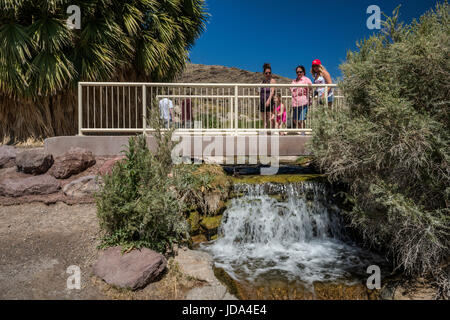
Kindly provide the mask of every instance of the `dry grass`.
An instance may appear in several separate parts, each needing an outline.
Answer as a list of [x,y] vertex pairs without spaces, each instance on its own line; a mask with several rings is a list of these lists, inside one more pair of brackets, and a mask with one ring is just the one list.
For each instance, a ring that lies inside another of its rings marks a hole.
[[196,287],[200,287],[204,285],[204,282],[192,278],[186,275],[181,272],[177,262],[176,263],[172,257],[168,261],[167,271],[156,281],[150,284],[142,290],[133,291],[119,288],[109,285],[97,277],[92,277],[91,280],[94,285],[99,288],[102,293],[111,299],[118,300],[184,300],[187,292]]

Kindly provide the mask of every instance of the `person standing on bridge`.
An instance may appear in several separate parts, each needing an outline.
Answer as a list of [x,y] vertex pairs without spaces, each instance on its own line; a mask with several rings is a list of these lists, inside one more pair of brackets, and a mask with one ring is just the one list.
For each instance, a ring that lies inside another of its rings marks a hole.
[[308,108],[310,104],[309,92],[309,88],[305,87],[299,87],[298,85],[311,85],[312,83],[310,79],[305,75],[305,67],[301,65],[298,65],[295,70],[298,77],[292,81],[292,84],[297,86],[290,88],[292,96],[293,116],[293,127],[303,129],[307,127],[305,125]]
[[169,128],[171,124],[171,122],[173,118],[173,104],[172,100],[171,100],[166,97],[165,97],[159,101],[160,117],[163,121],[164,125],[164,128]]
[[[274,107],[273,99],[274,93],[274,88],[266,87],[260,87],[260,107],[261,117],[263,118],[264,128],[268,128],[268,124],[271,128],[271,117]],[[265,63],[263,66],[264,80],[261,82],[264,84],[274,84],[277,82],[272,77],[272,71],[271,67],[269,63]]]
[[[314,79],[314,84],[332,84],[331,76],[328,71],[324,67],[319,59],[315,59],[312,63],[311,73]],[[323,104],[324,97],[325,87],[316,89],[315,95],[317,94],[319,98],[319,104]],[[328,106],[331,107],[334,97],[332,88],[327,87],[327,98]]]
[[[282,98],[281,93],[276,93],[274,97],[275,109],[273,115],[272,114],[271,120],[275,129],[281,129],[286,127],[287,115],[286,109],[284,104],[282,102]],[[284,133],[280,131],[279,135],[284,135]]]

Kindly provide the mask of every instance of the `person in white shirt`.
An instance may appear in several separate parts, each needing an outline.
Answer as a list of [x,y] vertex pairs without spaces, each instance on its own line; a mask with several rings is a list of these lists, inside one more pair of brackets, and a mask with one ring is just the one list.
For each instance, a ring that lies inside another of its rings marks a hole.
[[164,98],[159,101],[160,117],[163,120],[165,129],[166,128],[170,128],[169,127],[173,118],[173,103],[170,99],[166,98]]

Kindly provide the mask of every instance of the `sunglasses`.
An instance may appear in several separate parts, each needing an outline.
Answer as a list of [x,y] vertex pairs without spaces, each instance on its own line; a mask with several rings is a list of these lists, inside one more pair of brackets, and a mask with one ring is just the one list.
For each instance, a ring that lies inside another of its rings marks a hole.
[[270,75],[272,73],[270,72],[265,72],[265,75]]
[[297,74],[303,74],[305,72],[301,71],[297,71]]

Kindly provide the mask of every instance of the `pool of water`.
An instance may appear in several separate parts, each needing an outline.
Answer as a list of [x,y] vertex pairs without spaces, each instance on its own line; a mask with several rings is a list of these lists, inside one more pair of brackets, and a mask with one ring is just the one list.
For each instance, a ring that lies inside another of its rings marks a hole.
[[[219,238],[215,241],[201,245],[201,249],[212,254],[216,267],[221,268],[244,289],[248,298],[272,298],[267,292],[279,290],[284,298],[317,298],[316,294],[318,286],[330,286],[335,290],[337,285],[343,288],[365,288],[365,281],[371,275],[366,272],[369,265],[378,265],[384,272],[387,268],[386,261],[378,255],[362,248],[355,243],[346,235],[344,225],[338,208],[327,199],[328,195],[324,185],[314,182],[283,185],[235,185],[235,192],[244,196],[233,199],[224,214],[219,231]],[[264,293],[259,296],[251,294],[259,291]]]

